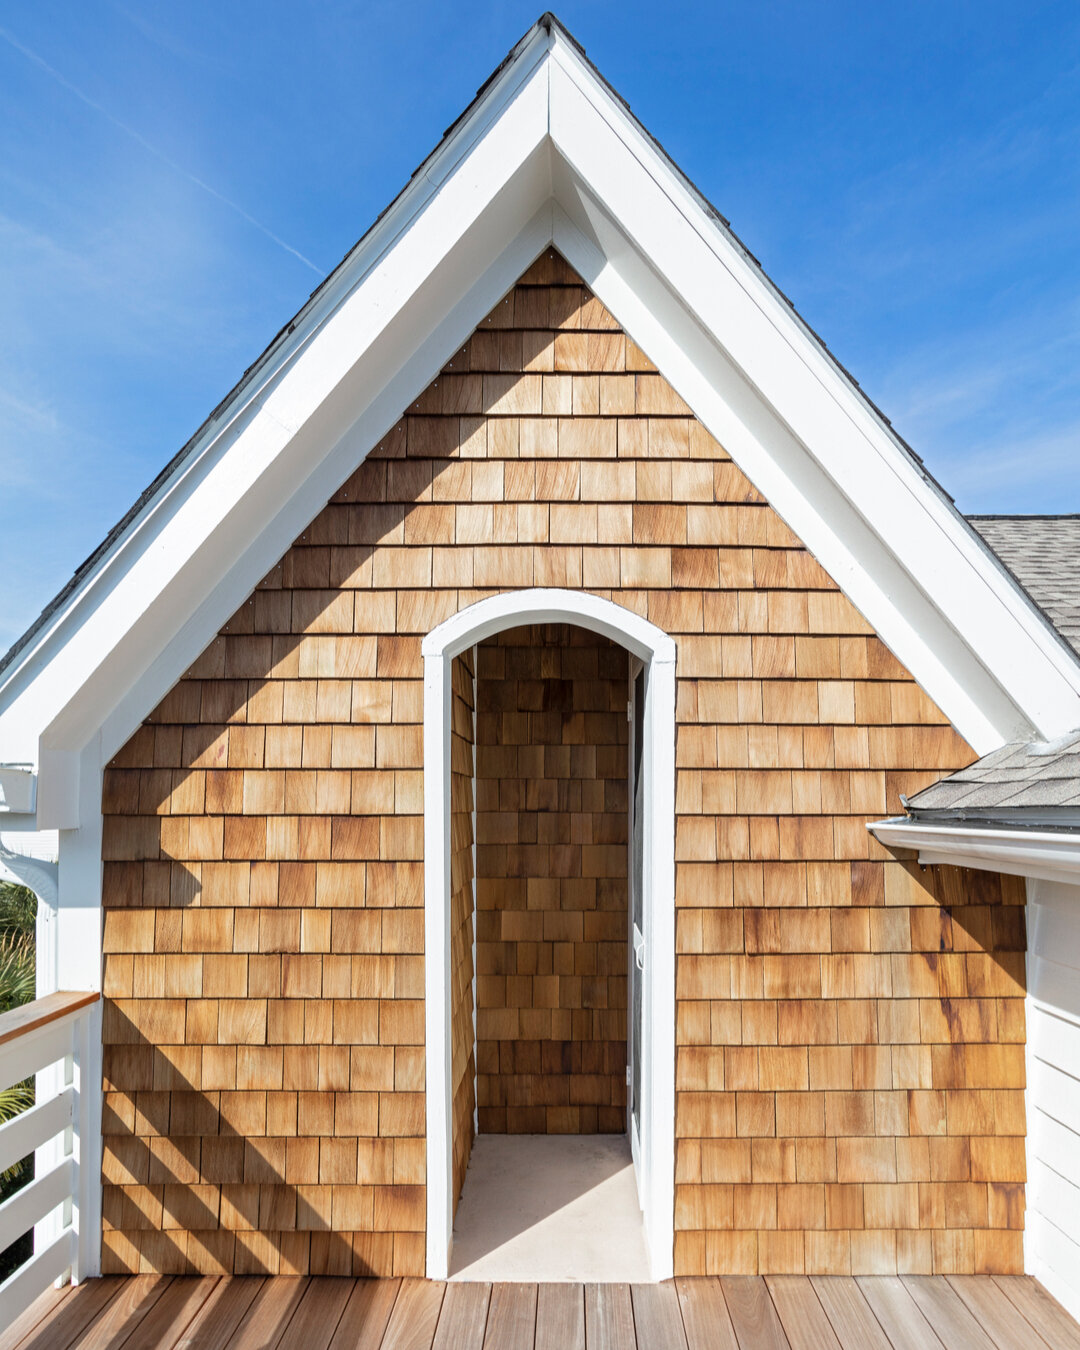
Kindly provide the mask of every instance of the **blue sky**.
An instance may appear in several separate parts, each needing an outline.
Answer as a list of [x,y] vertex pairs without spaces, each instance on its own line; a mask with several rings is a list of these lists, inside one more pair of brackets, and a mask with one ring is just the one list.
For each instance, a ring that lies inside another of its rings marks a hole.
[[[539,5],[304,2],[38,3],[0,7],[0,639],[0,651],[18,635],[362,232],[539,12]],[[705,193],[966,511],[1080,511],[1080,7],[1070,3],[679,3],[569,3],[556,11],[637,114]]]

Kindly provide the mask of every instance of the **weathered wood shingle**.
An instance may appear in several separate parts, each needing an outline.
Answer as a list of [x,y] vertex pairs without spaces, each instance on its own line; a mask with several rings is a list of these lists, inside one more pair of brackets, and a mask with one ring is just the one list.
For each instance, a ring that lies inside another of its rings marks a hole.
[[424,1258],[422,635],[444,618],[498,588],[554,584],[592,590],[662,625],[677,641],[677,1272],[1013,1271],[1022,1268],[1024,965],[1022,882],[891,860],[864,825],[972,756],[970,749],[643,354],[553,252],[544,255],[339,491],[105,772],[105,1269],[422,1274]]

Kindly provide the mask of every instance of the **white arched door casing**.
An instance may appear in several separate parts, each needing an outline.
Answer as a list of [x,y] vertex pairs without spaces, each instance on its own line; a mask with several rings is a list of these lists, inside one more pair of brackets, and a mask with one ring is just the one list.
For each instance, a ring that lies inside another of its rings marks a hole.
[[448,1275],[453,1221],[450,936],[450,826],[451,662],[464,650],[501,631],[527,624],[569,624],[587,628],[617,642],[643,663],[647,673],[643,727],[643,772],[647,788],[642,837],[644,938],[648,953],[642,987],[641,1104],[639,1187],[653,1279],[669,1279],[673,1272],[675,1093],[675,645],[672,638],[640,616],[612,602],[587,593],[555,589],[529,589],[498,594],[466,608],[430,632],[424,640],[424,796],[427,1199],[426,1271],[429,1278],[442,1279]]

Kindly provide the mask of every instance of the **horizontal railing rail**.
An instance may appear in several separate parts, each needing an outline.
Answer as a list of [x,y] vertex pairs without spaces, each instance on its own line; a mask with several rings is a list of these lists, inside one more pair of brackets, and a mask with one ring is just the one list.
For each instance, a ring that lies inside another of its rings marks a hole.
[[[90,1016],[100,996],[94,992],[59,992],[0,1015],[0,1091],[61,1063],[60,1088],[41,1100],[41,1091],[34,1105],[0,1126],[0,1174],[28,1155],[52,1143],[55,1159],[42,1170],[40,1163],[33,1179],[0,1204],[0,1251],[35,1229],[35,1251],[0,1286],[0,1328],[8,1325],[54,1282],[69,1275],[77,1284],[82,1274],[85,1240],[81,1220],[88,1210],[90,1177],[83,1161],[87,1153],[90,1084],[85,1080],[90,1059]],[[41,1240],[49,1218],[51,1235]]]

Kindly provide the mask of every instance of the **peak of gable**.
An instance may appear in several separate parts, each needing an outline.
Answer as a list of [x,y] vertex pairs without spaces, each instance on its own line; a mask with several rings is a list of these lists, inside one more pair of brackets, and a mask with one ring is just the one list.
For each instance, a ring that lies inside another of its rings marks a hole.
[[671,389],[796,532],[979,751],[1021,735],[1050,735],[1080,722],[1080,668],[1056,642],[1044,619],[771,283],[717,214],[646,133],[553,16],[546,15],[524,36],[400,194],[0,666],[0,757],[37,760],[40,744],[76,750],[102,731],[105,751],[116,748],[333,493],[450,361],[485,314],[485,332],[498,332],[502,301],[525,271],[571,290],[580,283],[654,361]]

